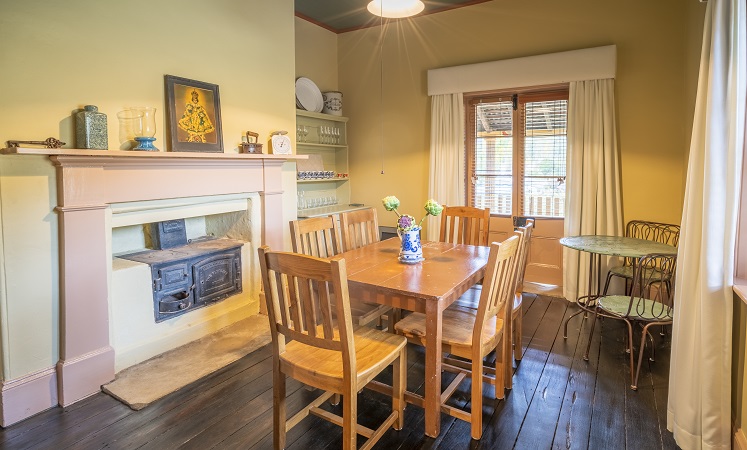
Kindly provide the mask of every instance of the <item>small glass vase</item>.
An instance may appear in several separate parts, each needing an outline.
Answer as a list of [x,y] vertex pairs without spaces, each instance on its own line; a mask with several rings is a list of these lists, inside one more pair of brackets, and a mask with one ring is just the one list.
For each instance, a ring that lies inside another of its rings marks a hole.
[[421,228],[418,227],[411,230],[405,231],[401,231],[397,228],[397,233],[401,241],[401,249],[399,255],[399,261],[406,264],[413,264],[421,262],[424,260],[420,236]]
[[156,128],[155,115],[156,111],[156,107],[137,107],[132,109],[142,114],[140,121],[140,126],[135,128],[135,139],[138,144],[133,150],[154,151],[160,151],[152,144],[155,140]]

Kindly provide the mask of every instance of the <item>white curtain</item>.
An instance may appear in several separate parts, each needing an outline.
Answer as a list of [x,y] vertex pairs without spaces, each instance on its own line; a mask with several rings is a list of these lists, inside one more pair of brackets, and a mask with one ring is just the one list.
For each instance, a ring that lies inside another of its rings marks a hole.
[[[464,166],[465,156],[465,114],[462,93],[431,95],[431,126],[429,184],[428,195],[440,203],[448,206],[464,205],[465,197],[465,170]],[[438,241],[440,218],[428,217],[427,240]]]
[[675,284],[675,313],[672,339],[667,426],[673,432],[677,444],[685,450],[698,449],[729,449],[731,445],[731,393],[732,291],[737,223],[745,131],[745,53],[745,0],[710,0],[707,6],[696,104],[690,150],[678,259],[678,271]]
[[[614,79],[570,82],[568,109],[568,140],[566,170],[567,179],[564,236],[587,235],[623,235],[619,162],[615,116],[614,91]],[[568,300],[575,301],[579,295],[586,295],[589,274],[588,267],[588,255],[564,247],[563,251],[564,277],[564,295]]]

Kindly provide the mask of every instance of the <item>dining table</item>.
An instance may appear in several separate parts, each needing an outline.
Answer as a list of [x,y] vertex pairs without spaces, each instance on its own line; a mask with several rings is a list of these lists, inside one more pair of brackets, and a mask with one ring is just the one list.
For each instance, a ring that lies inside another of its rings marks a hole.
[[[568,248],[584,252],[589,254],[589,274],[586,295],[578,296],[576,302],[580,309],[564,321],[564,338],[567,338],[568,323],[574,317],[582,313],[593,313],[595,317],[599,314],[596,308],[597,300],[601,295],[601,284],[603,267],[602,262],[602,257],[620,257],[631,258],[635,268],[635,261],[649,254],[657,254],[676,255],[677,248],[669,244],[648,240],[622,236],[589,235],[563,237],[559,240],[560,244]],[[588,360],[588,351],[584,356],[584,360]]]
[[439,242],[422,241],[424,261],[413,264],[399,262],[400,241],[397,237],[385,240],[342,253],[346,263],[349,295],[366,302],[392,306],[399,309],[423,313],[426,317],[425,376],[425,395],[421,398],[410,392],[406,393],[406,400],[424,406],[425,420],[425,435],[436,438],[440,431],[442,344],[442,312],[471,287],[483,279],[489,255],[489,247]]

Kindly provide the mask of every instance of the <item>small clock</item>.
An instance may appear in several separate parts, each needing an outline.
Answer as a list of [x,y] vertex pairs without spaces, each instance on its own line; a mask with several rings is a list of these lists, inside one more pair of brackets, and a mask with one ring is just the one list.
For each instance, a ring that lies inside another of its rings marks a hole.
[[277,131],[272,133],[271,134],[271,142],[273,154],[292,154],[291,141],[286,131]]

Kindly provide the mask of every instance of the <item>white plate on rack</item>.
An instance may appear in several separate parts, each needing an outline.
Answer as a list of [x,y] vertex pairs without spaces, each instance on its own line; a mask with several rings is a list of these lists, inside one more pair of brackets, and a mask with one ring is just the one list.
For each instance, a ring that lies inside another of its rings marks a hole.
[[296,81],[296,98],[297,104],[308,111],[317,112],[321,112],[324,104],[321,92],[313,81],[304,77],[299,77]]

